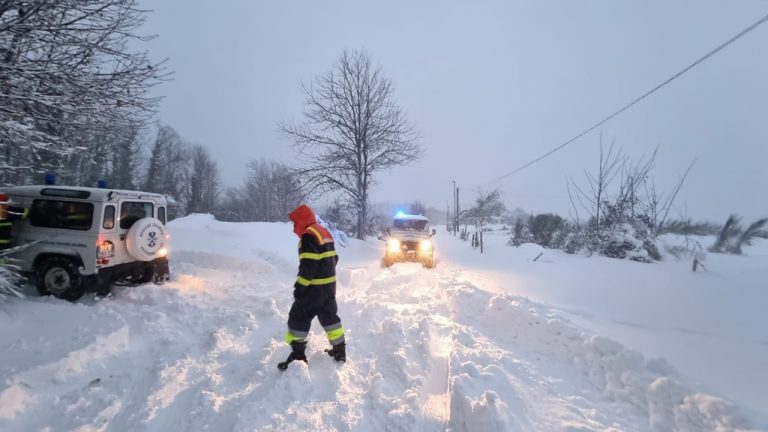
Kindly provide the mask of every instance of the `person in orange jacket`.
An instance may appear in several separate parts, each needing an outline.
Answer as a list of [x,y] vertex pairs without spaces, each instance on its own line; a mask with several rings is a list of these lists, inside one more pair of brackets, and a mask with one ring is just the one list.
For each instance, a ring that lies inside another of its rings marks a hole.
[[292,350],[286,361],[279,363],[278,368],[284,371],[292,361],[307,361],[305,350],[312,319],[316,316],[325,331],[332,348],[324,350],[338,362],[346,362],[345,338],[344,330],[337,312],[335,267],[339,259],[335,251],[333,237],[326,229],[317,223],[317,218],[309,206],[302,204],[292,211],[289,216],[294,225],[294,233],[300,238],[299,249],[300,262],[297,279],[294,285],[294,302],[289,312],[288,329],[285,335],[285,341],[291,346]]

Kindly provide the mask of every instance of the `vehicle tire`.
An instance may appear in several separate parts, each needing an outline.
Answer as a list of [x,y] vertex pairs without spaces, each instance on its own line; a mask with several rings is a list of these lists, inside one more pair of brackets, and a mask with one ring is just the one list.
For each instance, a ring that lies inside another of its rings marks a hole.
[[52,295],[58,298],[70,301],[76,301],[84,294],[85,288],[82,277],[79,271],[79,267],[75,261],[69,258],[63,257],[51,257],[43,260],[36,266],[36,281],[38,292],[42,295]]
[[154,218],[149,217],[140,219],[133,224],[126,235],[126,247],[129,254],[135,259],[139,261],[151,261],[162,256],[160,252],[165,246],[166,229],[162,222]]

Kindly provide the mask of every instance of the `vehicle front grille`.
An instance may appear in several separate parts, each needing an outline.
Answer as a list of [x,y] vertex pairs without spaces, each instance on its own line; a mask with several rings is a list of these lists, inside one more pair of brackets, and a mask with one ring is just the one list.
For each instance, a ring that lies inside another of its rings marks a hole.
[[417,250],[419,245],[419,241],[403,241],[402,244],[408,250]]

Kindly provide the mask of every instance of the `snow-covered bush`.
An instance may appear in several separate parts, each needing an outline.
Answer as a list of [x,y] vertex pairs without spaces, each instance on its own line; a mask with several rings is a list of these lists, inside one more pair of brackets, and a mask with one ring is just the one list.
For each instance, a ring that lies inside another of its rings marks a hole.
[[[645,262],[662,259],[655,238],[661,231],[688,174],[693,164],[689,166],[682,177],[669,193],[664,194],[657,191],[652,174],[655,164],[657,150],[650,157],[632,161],[611,143],[607,148],[603,146],[601,137],[600,150],[597,168],[594,172],[585,171],[586,184],[580,185],[572,179],[568,184],[568,192],[573,208],[573,214],[576,221],[576,234],[566,241],[566,249],[572,253],[582,251],[617,258],[625,258]],[[580,214],[586,214],[587,224],[580,223]]]
[[7,296],[23,297],[18,288],[19,284],[22,279],[18,273],[16,267],[11,264],[0,265],[0,304],[5,302]]
[[518,246],[524,243],[534,243],[547,248],[563,248],[566,244],[567,239],[569,235],[569,227],[567,222],[561,217],[555,214],[548,213],[528,217],[527,221],[517,220],[513,229],[512,236],[509,242],[510,245]]
[[692,235],[702,236],[711,235],[716,235],[720,230],[720,226],[716,224],[708,222],[694,222],[689,219],[683,219],[679,220],[671,220],[663,223],[658,230],[658,234],[669,234]]
[[328,230],[331,234],[335,242],[339,245],[346,248],[349,243],[349,238],[345,231],[339,228],[339,226],[334,222],[317,215],[317,222]]
[[635,261],[649,263],[655,260],[661,260],[661,255],[654,241],[648,232],[641,229],[635,229],[636,225],[626,222],[612,225],[609,231],[602,233],[600,241],[595,246],[598,254],[612,258],[627,259]]
[[586,243],[594,253],[613,258],[628,259],[640,262],[650,262],[661,259],[661,255],[655,243],[655,238],[653,234],[653,225],[648,215],[636,213],[632,196],[620,194],[614,201],[604,203],[606,213],[599,228],[593,225],[587,232],[591,239]]
[[768,238],[768,218],[763,218],[754,222],[745,229],[742,228],[740,224],[741,218],[735,215],[731,215],[721,229],[715,242],[709,249],[712,252],[721,253],[742,254],[742,246],[749,246],[756,238]]

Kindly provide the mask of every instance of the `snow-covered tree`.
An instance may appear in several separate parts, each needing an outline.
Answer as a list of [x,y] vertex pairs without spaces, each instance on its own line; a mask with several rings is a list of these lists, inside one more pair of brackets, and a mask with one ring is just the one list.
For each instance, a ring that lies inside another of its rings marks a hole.
[[717,238],[714,244],[710,247],[710,251],[720,253],[742,254],[742,247],[750,245],[756,238],[768,238],[768,218],[761,218],[751,224],[745,229],[740,224],[741,218],[735,215],[731,215],[719,231]]
[[[152,117],[158,101],[149,91],[165,77],[162,64],[151,63],[145,52],[135,50],[135,41],[144,39],[136,34],[136,29],[143,23],[146,12],[138,7],[136,0],[5,0],[0,3],[0,183],[19,183],[27,181],[42,172],[60,168],[61,162],[76,152],[87,150],[88,145],[106,136],[116,126],[139,127],[145,125]],[[94,155],[103,159],[103,152]]]
[[505,213],[506,208],[501,199],[501,193],[498,189],[488,192],[479,192],[473,207],[463,212],[460,217],[463,221],[471,223],[482,228],[496,219],[501,217]]
[[0,265],[0,304],[4,303],[7,296],[23,297],[18,287],[21,276],[11,267],[6,264]]

